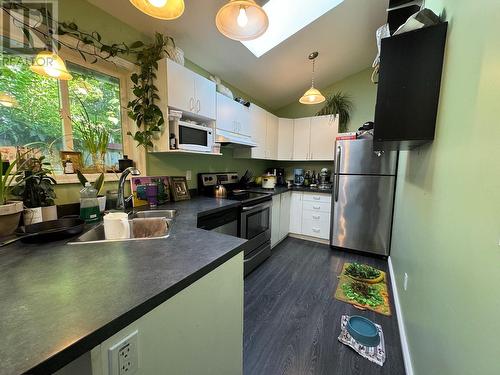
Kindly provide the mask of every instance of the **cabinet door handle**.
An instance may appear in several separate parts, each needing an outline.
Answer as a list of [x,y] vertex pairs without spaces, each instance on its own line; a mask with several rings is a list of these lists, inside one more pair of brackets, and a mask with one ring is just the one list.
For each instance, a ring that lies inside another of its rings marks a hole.
[[314,207],[313,205],[313,209],[319,209],[322,207],[318,206],[315,205]]
[[313,219],[318,220],[320,219],[320,216],[318,215],[313,215]]
[[311,161],[313,158],[313,154],[311,151],[310,156]]
[[313,228],[313,232],[318,233],[320,233],[320,229],[316,228]]
[[190,111],[193,111],[194,107],[194,99],[192,98],[191,97],[189,101],[190,107]]
[[313,199],[315,200],[319,200],[322,198],[318,196],[313,196]]
[[196,105],[196,112],[199,113],[201,109],[201,103],[199,99],[198,98]]

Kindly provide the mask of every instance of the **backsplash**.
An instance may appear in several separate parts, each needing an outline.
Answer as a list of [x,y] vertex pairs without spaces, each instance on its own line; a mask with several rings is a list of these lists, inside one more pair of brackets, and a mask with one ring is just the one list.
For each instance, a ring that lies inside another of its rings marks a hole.
[[197,188],[197,174],[204,172],[229,172],[236,171],[242,176],[248,168],[256,175],[261,175],[265,172],[266,168],[276,166],[275,162],[267,160],[243,159],[233,158],[233,149],[225,147],[222,150],[223,155],[219,156],[209,155],[183,154],[155,153],[148,155],[148,175],[155,175],[180,176],[186,176],[186,171],[191,169],[192,179],[188,183],[189,189]]

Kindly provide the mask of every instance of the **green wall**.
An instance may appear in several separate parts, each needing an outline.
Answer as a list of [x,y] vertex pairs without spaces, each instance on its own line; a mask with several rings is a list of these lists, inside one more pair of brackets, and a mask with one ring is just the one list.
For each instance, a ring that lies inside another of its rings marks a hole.
[[208,155],[198,156],[194,156],[190,154],[178,154],[158,153],[150,154],[148,158],[148,170],[150,175],[185,176],[187,170],[192,170],[192,180],[188,182],[189,187],[193,188],[197,187],[196,178],[197,180],[197,173],[204,172],[239,172],[241,176],[248,168],[256,175],[262,175],[266,168],[273,166],[273,162],[265,160],[233,159],[233,149],[227,147],[222,150],[223,156]]
[[[358,73],[352,75],[325,88],[321,88],[321,92],[326,96],[335,91],[341,91],[349,95],[353,101],[354,107],[351,116],[351,120],[348,126],[350,131],[357,130],[361,125],[367,121],[373,121],[376,98],[377,86],[372,83],[370,78],[372,73],[372,68],[368,68]],[[297,101],[277,110],[276,113],[279,117],[293,118],[297,118],[313,116],[322,108],[323,104],[315,105],[305,105],[301,104]]]
[[[425,5],[439,14],[443,11],[449,24],[447,45],[435,141],[431,144],[409,152],[402,152],[399,165],[391,256],[415,374],[422,375],[500,374],[499,346],[500,328],[500,270],[500,128],[499,124],[500,76],[500,3],[496,0],[471,1],[443,0],[428,0]],[[403,289],[403,279],[405,271],[409,275],[408,290]]]

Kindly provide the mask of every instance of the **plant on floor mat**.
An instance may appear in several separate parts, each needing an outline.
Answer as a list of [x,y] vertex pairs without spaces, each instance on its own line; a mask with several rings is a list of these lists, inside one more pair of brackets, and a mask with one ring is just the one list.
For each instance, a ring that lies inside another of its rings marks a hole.
[[381,271],[375,268],[365,264],[351,263],[346,267],[345,272],[346,275],[356,278],[367,279],[375,279],[381,276]]
[[346,297],[353,300],[361,305],[368,305],[374,307],[378,306],[384,303],[384,299],[380,293],[378,288],[374,286],[364,283],[356,281],[353,281],[342,284],[342,289]]

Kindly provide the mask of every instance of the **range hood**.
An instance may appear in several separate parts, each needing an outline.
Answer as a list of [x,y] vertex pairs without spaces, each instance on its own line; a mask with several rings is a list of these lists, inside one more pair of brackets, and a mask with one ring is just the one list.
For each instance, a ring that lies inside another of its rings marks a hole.
[[230,145],[242,147],[256,147],[257,145],[250,137],[219,129],[216,129],[216,142],[225,145]]

